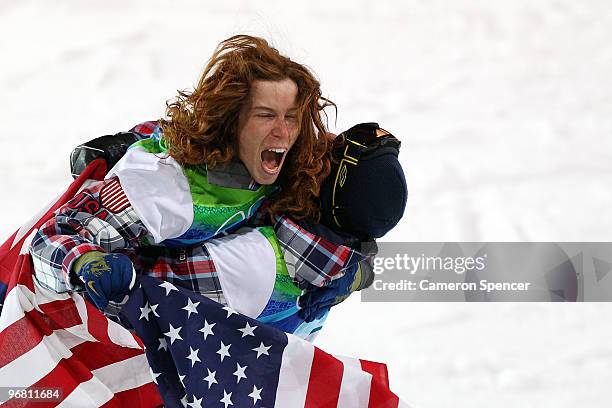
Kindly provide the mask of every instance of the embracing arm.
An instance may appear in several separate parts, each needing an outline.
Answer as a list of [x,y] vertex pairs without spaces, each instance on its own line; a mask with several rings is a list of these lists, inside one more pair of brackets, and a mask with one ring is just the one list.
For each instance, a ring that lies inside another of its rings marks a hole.
[[[54,217],[44,224],[34,234],[30,247],[36,279],[46,288],[59,292],[84,289],[82,278],[84,273],[89,273],[88,277],[100,280],[105,266],[109,269],[115,265],[127,274],[132,272],[127,263],[129,259],[122,252],[131,252],[147,235],[147,231],[128,201],[117,177],[93,184],[80,192],[65,205],[58,210]],[[101,289],[92,284],[94,292],[100,293]],[[105,257],[112,252],[113,256]]]
[[[364,243],[349,235],[337,233],[320,224],[314,224],[303,221],[295,222],[283,215],[276,219],[274,229],[278,240],[290,275],[303,291],[298,302],[301,309],[299,315],[308,322],[321,317],[332,307],[342,302],[352,293],[370,286],[374,277],[371,261],[377,250],[375,241]],[[361,251],[354,250],[357,246]]]

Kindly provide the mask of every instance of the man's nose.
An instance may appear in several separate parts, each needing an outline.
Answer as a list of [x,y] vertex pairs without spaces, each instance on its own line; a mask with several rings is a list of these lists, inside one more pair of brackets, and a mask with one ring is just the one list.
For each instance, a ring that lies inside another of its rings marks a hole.
[[288,139],[289,135],[289,127],[287,122],[284,118],[280,117],[278,117],[275,121],[274,130],[273,135],[279,138],[286,139]]

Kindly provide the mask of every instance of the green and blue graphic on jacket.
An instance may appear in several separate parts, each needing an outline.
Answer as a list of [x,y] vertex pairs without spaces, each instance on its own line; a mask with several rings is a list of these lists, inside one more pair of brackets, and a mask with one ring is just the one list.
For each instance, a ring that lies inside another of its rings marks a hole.
[[302,318],[298,316],[298,300],[302,292],[289,274],[281,248],[273,227],[267,226],[256,228],[263,235],[264,235],[274,250],[276,258],[276,272],[274,288],[270,298],[264,309],[256,319],[262,322],[267,323],[285,332],[294,334],[299,337],[307,339],[321,329],[327,317],[328,313],[326,313],[321,317],[310,322],[306,322]]
[[[256,213],[264,200],[279,188],[274,185],[260,185],[253,183],[247,170],[241,163],[233,163],[218,169],[208,170],[204,165],[183,167],[183,172],[187,179],[192,197],[194,215],[193,222],[190,228],[180,236],[172,239],[164,240],[164,246],[181,246],[197,244],[215,237],[234,232]],[[161,127],[157,126],[150,137],[134,143],[130,148],[140,146],[150,153],[157,154],[167,154],[167,146],[164,140]]]

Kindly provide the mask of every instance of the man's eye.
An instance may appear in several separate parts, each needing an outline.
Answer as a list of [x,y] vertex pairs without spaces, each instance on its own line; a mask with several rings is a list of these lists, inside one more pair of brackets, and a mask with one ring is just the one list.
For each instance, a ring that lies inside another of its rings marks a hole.
[[256,115],[257,117],[266,118],[273,118],[274,116],[275,115],[267,114],[260,114]]
[[290,116],[286,116],[286,119],[290,121],[294,121],[297,120],[297,116],[291,115]]

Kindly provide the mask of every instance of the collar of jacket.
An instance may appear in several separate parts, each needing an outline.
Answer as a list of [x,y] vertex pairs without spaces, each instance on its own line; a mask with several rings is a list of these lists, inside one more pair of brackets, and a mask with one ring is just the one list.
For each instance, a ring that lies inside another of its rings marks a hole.
[[240,162],[232,162],[216,166],[213,168],[206,167],[207,179],[209,183],[223,187],[252,190],[253,191],[257,190],[260,186],[251,176],[246,167]]

